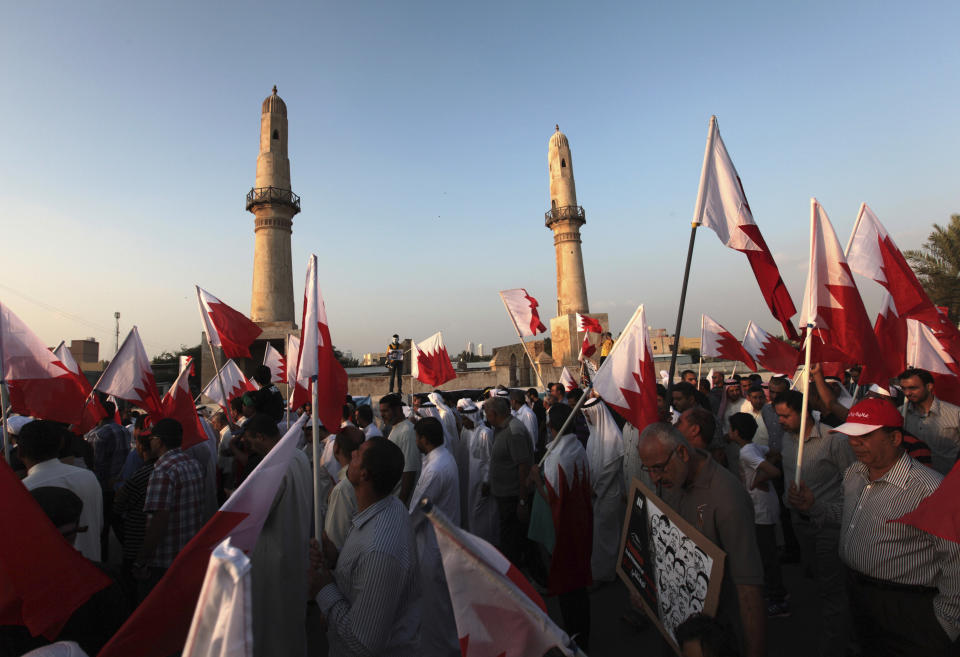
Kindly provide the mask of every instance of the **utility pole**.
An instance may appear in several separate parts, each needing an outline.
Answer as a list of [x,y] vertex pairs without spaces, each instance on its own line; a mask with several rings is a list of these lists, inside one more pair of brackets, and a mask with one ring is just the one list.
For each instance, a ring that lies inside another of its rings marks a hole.
[[120,312],[114,312],[115,324],[115,356],[119,349],[119,332],[120,334],[119,324]]

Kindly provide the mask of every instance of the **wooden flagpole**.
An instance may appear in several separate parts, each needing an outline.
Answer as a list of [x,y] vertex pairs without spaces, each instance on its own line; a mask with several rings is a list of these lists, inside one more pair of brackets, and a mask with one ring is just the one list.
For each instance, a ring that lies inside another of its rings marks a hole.
[[537,365],[533,360],[514,317],[501,294],[500,297],[508,313],[514,326],[526,355],[533,369],[541,388],[545,389],[541,374]]
[[675,373],[679,342],[692,257],[697,229],[702,222],[702,217],[705,204],[705,194],[710,170],[708,166],[713,147],[714,139],[716,132],[716,116],[711,116],[702,169],[694,218],[692,225],[685,266],[671,356],[669,371],[669,383],[672,384]]

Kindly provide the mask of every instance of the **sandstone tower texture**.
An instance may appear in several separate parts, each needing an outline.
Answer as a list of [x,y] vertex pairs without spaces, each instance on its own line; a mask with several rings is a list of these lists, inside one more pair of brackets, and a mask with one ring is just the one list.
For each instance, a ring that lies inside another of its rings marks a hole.
[[545,225],[553,231],[557,271],[557,316],[589,312],[581,248],[580,227],[586,223],[584,210],[577,203],[571,153],[567,137],[557,128],[549,141],[548,150],[551,208],[545,215]]
[[272,94],[263,101],[262,109],[259,152],[255,185],[246,196],[246,209],[255,215],[255,245],[250,318],[264,327],[291,328],[295,327],[295,316],[291,256],[292,217],[300,212],[300,198],[292,191],[288,153],[288,131],[287,108],[274,85]]

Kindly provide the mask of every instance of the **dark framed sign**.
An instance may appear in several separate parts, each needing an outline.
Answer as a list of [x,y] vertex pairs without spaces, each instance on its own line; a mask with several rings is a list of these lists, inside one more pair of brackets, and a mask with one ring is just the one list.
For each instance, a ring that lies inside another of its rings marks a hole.
[[682,654],[675,638],[676,627],[692,614],[701,612],[714,617],[719,599],[726,554],[638,480],[634,479],[631,486],[620,545],[617,573],[631,591],[640,599],[648,615],[677,654]]

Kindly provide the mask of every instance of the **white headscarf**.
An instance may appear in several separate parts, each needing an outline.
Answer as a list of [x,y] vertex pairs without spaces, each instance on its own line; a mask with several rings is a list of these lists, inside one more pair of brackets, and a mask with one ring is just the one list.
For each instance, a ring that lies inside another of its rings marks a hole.
[[620,460],[624,454],[624,449],[622,433],[609,410],[599,397],[586,402],[582,407],[583,414],[587,421],[590,433],[586,447],[591,469],[591,478],[595,485],[600,485],[607,471],[614,472],[619,475],[621,468]]

